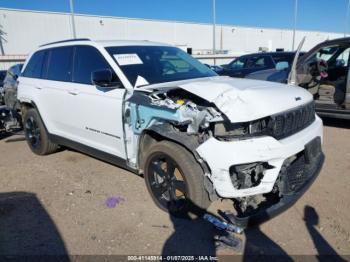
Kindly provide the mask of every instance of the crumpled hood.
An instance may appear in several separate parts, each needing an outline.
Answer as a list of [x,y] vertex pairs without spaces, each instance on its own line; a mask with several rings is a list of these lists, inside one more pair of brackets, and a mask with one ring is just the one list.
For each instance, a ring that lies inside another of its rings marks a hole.
[[[253,80],[225,77],[213,77],[207,78],[189,80],[178,82],[176,86],[215,104],[218,109],[232,122],[246,122],[259,119],[285,111],[289,110],[312,101],[313,97],[309,92],[299,87],[288,85],[264,81]],[[169,84],[168,87],[173,86],[173,88],[175,83]]]

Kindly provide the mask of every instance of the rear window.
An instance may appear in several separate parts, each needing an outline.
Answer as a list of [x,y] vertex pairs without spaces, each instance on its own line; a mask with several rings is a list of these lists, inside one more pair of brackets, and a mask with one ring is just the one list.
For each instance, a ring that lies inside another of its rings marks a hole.
[[72,77],[72,58],[73,48],[71,47],[61,47],[59,48],[52,49],[48,52],[50,53],[49,58],[49,65],[47,73],[47,79],[52,80],[59,81],[63,81],[67,82],[71,81]]
[[45,59],[45,55],[46,51],[39,51],[35,53],[34,53],[30,59],[23,73],[24,78],[25,77],[36,78],[41,78],[42,76],[42,72],[43,64]]

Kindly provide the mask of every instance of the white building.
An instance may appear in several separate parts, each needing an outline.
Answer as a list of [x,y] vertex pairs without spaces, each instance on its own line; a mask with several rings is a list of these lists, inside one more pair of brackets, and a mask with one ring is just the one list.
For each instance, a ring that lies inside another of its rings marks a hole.
[[[109,39],[148,40],[169,43],[185,49],[192,48],[194,55],[201,53],[209,53],[212,48],[212,34],[213,30],[211,24],[169,21],[150,20],[76,14],[75,18],[77,38]],[[45,12],[9,9],[1,9],[0,10],[0,28],[1,32],[0,55],[26,55],[38,46],[45,43],[73,38],[70,14],[66,13]],[[281,29],[243,27],[231,25],[217,25],[216,36],[216,46],[218,50],[226,50],[231,58],[242,54],[256,52],[261,48],[271,51],[281,48],[287,51],[292,49],[293,30]],[[339,33],[309,31],[296,31],[296,44],[306,35],[307,39],[303,49],[308,50],[316,44],[325,40],[342,37]]]

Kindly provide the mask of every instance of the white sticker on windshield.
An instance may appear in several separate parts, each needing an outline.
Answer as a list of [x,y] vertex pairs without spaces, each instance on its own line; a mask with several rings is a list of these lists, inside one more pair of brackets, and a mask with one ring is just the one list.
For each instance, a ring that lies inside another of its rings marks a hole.
[[143,64],[142,60],[141,60],[137,54],[114,54],[113,56],[117,61],[120,66],[131,65],[139,64]]

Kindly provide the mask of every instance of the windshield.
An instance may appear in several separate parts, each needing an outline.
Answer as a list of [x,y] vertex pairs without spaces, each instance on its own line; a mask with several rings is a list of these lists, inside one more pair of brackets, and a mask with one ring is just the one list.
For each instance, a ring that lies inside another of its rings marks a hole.
[[182,80],[215,76],[217,75],[216,73],[180,49],[174,47],[158,46],[119,46],[105,48],[117,63],[132,85],[134,86],[140,77],[142,80],[142,84],[145,85]]

